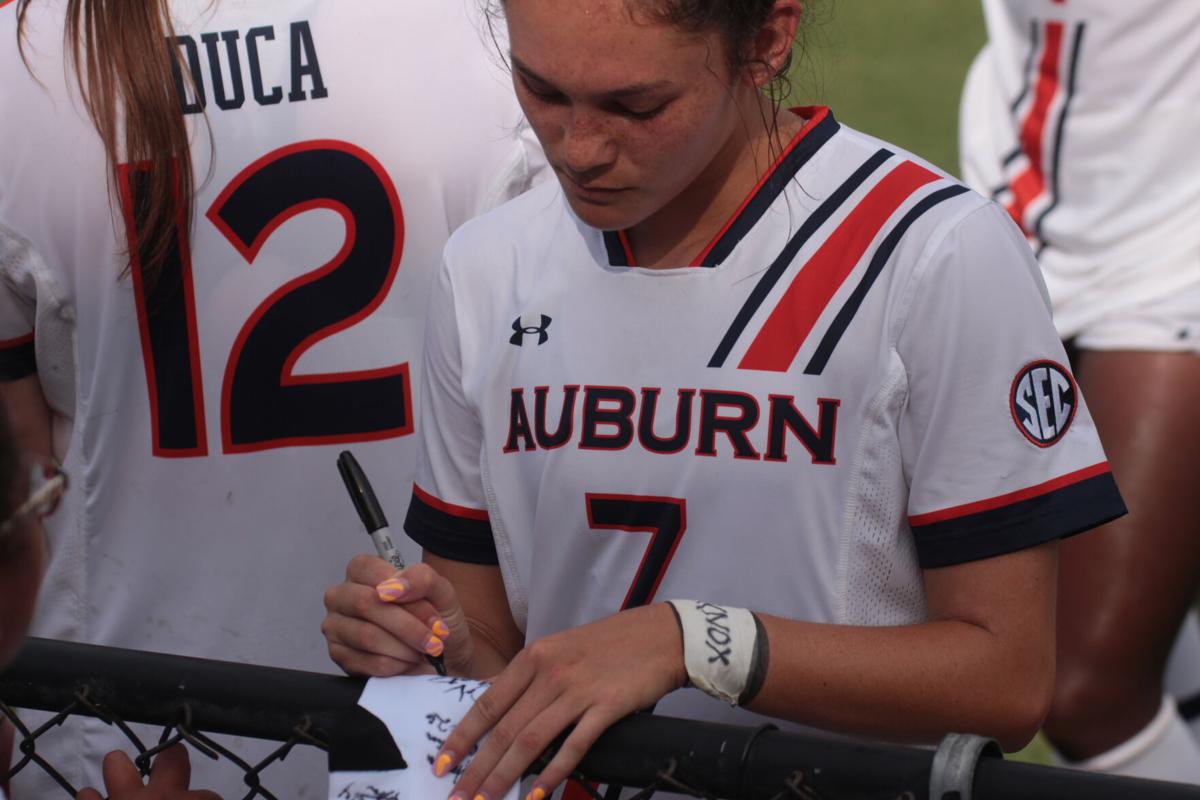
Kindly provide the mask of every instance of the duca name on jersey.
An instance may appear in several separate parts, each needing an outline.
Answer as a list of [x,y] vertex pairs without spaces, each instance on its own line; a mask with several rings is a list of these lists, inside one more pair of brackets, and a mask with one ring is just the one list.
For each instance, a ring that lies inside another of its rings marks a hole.
[[[243,34],[237,30],[200,33],[199,42],[191,35],[176,36],[172,39],[190,73],[191,82],[185,82],[179,61],[174,64],[175,82],[183,113],[196,114],[205,111],[211,100],[219,110],[241,109],[249,96],[260,106],[278,105],[286,98],[289,103],[328,97],[328,91],[324,83],[311,30],[308,21],[290,22],[287,40],[276,41],[275,26],[267,25],[250,28]],[[269,49],[289,47],[290,69],[290,84],[287,93],[281,85],[265,86],[262,73],[261,58]]]
[[[673,430],[655,430],[655,421],[662,393],[660,388],[644,387],[637,391],[626,387],[565,385],[552,400],[550,386],[539,386],[532,389],[532,415],[524,388],[512,388],[508,432],[503,452],[512,453],[554,449],[573,443],[585,450],[622,450],[635,444],[649,453],[668,455],[691,450],[695,455],[712,456],[731,451],[735,459],[786,462],[797,443],[805,449],[813,464],[835,465],[836,428],[840,399],[818,398],[816,425],[796,406],[794,395],[768,395],[765,415],[759,399],[743,392],[707,389],[679,389],[676,393]],[[727,441],[730,447],[718,446],[718,440]]]

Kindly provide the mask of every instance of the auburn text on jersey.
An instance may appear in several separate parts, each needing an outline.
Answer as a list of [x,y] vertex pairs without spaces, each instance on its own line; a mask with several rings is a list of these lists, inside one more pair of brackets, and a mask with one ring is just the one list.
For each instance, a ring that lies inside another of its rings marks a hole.
[[668,401],[661,388],[644,387],[639,390],[617,386],[566,385],[552,392],[549,386],[534,387],[529,398],[525,388],[512,388],[508,431],[503,452],[508,453],[548,450],[571,444],[585,450],[620,450],[635,445],[650,453],[666,455],[690,451],[699,456],[733,455],[736,459],[786,462],[799,445],[814,464],[835,465],[836,428],[840,399],[818,398],[808,414],[801,410],[794,395],[770,394],[763,403],[755,396],[739,391],[679,388],[674,399],[674,425],[655,425],[660,403]]

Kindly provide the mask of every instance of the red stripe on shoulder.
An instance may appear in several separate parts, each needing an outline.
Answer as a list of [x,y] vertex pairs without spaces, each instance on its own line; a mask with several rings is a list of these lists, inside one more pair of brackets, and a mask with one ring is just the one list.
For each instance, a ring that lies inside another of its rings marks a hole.
[[1022,501],[1048,494],[1057,490],[1112,471],[1107,461],[1106,461],[1058,477],[1036,485],[987,499],[909,517],[908,520],[910,527],[918,527],[996,509]]
[[906,160],[901,162],[873,187],[797,273],[738,364],[740,369],[786,372],[822,313],[897,209],[924,185],[938,180],[940,176],[914,162]]
[[426,492],[414,483],[413,492],[416,497],[426,504],[442,512],[458,517],[482,521],[488,521],[489,517],[487,510],[475,509],[446,502]]

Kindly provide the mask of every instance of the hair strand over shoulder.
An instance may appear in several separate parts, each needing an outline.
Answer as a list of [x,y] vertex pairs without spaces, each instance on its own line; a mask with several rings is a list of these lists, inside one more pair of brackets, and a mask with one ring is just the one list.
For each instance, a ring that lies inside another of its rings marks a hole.
[[[173,74],[178,57],[167,0],[67,0],[63,49],[73,68],[86,110],[105,148],[111,190],[120,197],[120,164],[134,165],[139,173],[139,200],[130,211],[136,235],[137,252],[131,252],[123,276],[136,266],[145,292],[153,293],[178,236],[191,241],[191,202],[194,180],[188,134]],[[34,0],[18,0],[18,37],[23,46],[27,11]]]

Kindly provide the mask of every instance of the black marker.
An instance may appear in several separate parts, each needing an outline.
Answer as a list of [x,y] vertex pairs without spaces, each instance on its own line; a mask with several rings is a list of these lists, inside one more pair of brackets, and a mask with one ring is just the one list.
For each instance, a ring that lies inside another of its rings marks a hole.
[[[378,556],[389,562],[398,570],[406,569],[405,562],[391,538],[387,520],[368,479],[354,456],[348,451],[342,451],[338,457],[337,466],[361,521],[374,543]],[[440,676],[447,675],[443,657],[426,654],[426,658]]]

